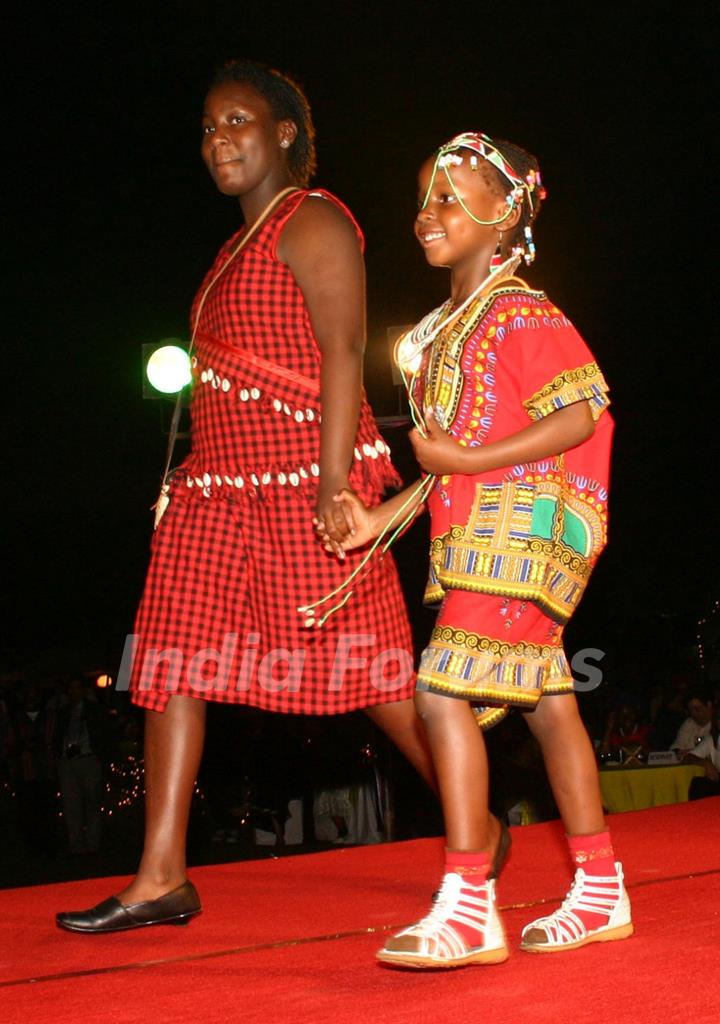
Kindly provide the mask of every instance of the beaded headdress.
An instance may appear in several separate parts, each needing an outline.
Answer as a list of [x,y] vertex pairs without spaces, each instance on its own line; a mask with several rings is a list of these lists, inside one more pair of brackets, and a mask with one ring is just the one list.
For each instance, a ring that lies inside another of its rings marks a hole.
[[[422,207],[426,206],[439,168],[444,171],[453,192],[463,210],[478,224],[490,226],[503,223],[515,209],[527,200],[532,221],[534,193],[541,200],[546,197],[539,170],[530,169],[524,178],[518,174],[489,137],[481,132],[466,132],[457,135],[438,149],[430,181]],[[457,152],[462,149],[471,151],[470,167],[476,170],[478,156],[491,164],[512,186],[506,197],[507,209],[501,217],[490,221],[481,220],[470,211],[458,193],[451,175],[451,167],[463,163],[463,157]],[[523,239],[513,246],[513,255],[520,255],[528,265],[534,260],[536,250],[529,222],[523,229]]]

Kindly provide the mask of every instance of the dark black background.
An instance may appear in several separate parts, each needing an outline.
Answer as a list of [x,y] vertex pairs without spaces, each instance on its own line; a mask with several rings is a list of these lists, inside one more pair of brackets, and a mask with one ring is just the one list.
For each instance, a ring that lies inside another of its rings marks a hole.
[[[607,649],[616,672],[631,677],[661,668],[692,641],[694,622],[716,596],[715,298],[705,261],[714,246],[702,173],[713,113],[702,83],[711,50],[702,23],[686,23],[675,4],[592,5],[415,3],[404,14],[391,3],[276,4],[272,3],[149,2],[37,7],[15,15],[7,68],[6,238],[4,344],[5,558],[2,617],[7,659],[69,668],[72,661],[114,667],[142,584],[164,443],[161,424],[170,406],[141,398],[141,344],[172,336],[187,337],[186,314],[193,291],[219,244],[239,226],[237,205],[216,193],[198,157],[201,99],[214,66],[232,56],[251,56],[290,71],[306,86],[318,130],[319,182],[349,202],[367,234],[369,340],[366,384],[379,414],[396,411],[385,341],[385,327],[412,321],[446,296],[447,278],[426,267],[411,234],[417,166],[432,149],[459,130],[478,129],[517,141],[538,154],[550,194],[537,231],[539,258],[530,275],[570,316],[595,352],[613,389],[617,434],[614,468],[611,542],[570,633],[575,644]],[[405,564],[423,562],[420,540],[416,550],[399,554]]]

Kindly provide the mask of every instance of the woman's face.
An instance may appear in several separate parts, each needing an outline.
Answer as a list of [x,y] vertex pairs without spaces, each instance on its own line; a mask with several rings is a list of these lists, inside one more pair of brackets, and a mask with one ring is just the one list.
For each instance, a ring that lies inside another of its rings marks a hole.
[[[433,266],[453,267],[489,249],[491,254],[498,241],[498,232],[509,228],[517,222],[516,210],[502,223],[491,225],[478,224],[463,209],[443,168],[438,168],[426,205],[418,213],[415,224],[415,234],[423,249],[427,260]],[[471,168],[468,154],[462,155],[462,162],[451,165],[449,169],[456,190],[466,207],[480,220],[496,221],[507,213],[508,205],[491,168],[481,158],[476,168]],[[419,176],[419,203],[424,202],[432,176],[435,160],[431,157],[421,168]]]
[[241,196],[256,188],[273,176],[287,177],[287,147],[295,140],[296,130],[293,121],[275,121],[269,102],[256,90],[248,84],[229,81],[214,87],[206,98],[202,122],[203,137],[201,151],[203,159],[219,191],[226,195]]

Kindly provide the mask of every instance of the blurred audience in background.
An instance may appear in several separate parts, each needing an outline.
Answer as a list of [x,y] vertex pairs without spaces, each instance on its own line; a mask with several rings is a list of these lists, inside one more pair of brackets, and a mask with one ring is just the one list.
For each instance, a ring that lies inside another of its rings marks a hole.
[[112,740],[111,723],[108,712],[81,678],[76,677],[69,681],[66,688],[66,700],[55,712],[52,731],[53,752],[56,760],[57,774],[69,852],[74,855],[98,852],[103,824],[101,810],[104,779],[104,764],[110,750]]
[[[442,822],[436,799],[364,716],[345,716],[331,721],[321,717],[272,715],[252,709],[212,706],[208,708],[208,740],[191,813],[190,846],[196,864],[261,856],[261,844],[281,849],[322,849],[334,843],[410,838],[441,834]],[[98,688],[90,672],[39,680],[17,672],[0,677],[0,886],[83,876],[83,872],[118,875],[131,870],[142,831],[143,802],[142,719],[123,693]],[[600,760],[639,764],[649,750],[678,750],[684,762],[700,765],[705,773],[692,782],[690,799],[720,794],[720,757],[716,711],[720,695],[698,684],[697,665],[678,659],[664,669],[648,665],[637,678],[621,663],[608,657],[602,686],[579,694],[581,710]],[[488,752],[493,765],[492,810],[511,823],[542,821],[558,817],[537,746],[520,715],[514,715],[488,734]]]

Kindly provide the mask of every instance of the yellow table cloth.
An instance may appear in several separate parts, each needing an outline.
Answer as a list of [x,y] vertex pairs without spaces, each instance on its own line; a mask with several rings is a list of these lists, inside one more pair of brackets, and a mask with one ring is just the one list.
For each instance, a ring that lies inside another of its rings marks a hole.
[[601,769],[599,773],[603,804],[608,812],[615,813],[683,802],[688,801],[688,792],[691,781],[694,777],[704,775],[703,767],[696,765],[664,766],[649,767],[607,768]]

